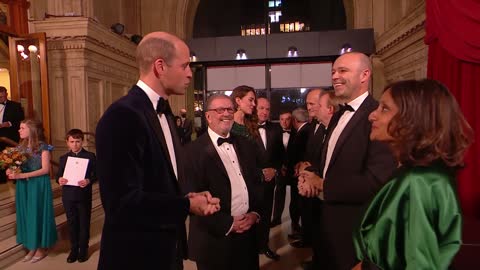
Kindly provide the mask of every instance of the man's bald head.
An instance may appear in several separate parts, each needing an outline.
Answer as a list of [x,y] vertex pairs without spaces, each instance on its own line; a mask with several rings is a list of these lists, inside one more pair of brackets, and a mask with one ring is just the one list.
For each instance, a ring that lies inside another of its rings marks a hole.
[[332,84],[335,90],[336,96],[349,102],[368,91],[372,69],[369,57],[363,53],[355,52],[350,52],[342,55],[336,59],[332,67]]

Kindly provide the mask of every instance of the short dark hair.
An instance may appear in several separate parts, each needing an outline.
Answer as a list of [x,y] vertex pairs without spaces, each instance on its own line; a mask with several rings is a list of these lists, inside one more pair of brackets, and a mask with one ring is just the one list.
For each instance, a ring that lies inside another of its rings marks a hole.
[[84,140],[84,134],[82,130],[78,129],[72,129],[68,131],[65,137],[65,138],[67,141],[69,137],[71,137],[75,139],[79,139]]
[[287,109],[281,109],[279,113],[279,115],[288,114],[286,113],[292,114],[292,111]]
[[6,87],[2,86],[0,86],[0,93],[7,93],[7,91]]
[[383,91],[389,91],[395,104],[398,108],[398,112],[392,119],[388,127],[388,132],[394,139],[390,146],[401,164],[409,166],[427,166],[439,160],[448,167],[457,168],[463,166],[464,153],[473,141],[473,131],[463,115],[458,104],[453,96],[443,84],[437,81],[428,79],[418,81],[414,80],[399,81],[388,86]]

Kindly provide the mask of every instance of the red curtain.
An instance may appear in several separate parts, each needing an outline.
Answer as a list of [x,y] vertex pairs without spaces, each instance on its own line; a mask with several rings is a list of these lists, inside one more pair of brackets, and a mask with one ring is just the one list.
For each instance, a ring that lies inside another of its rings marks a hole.
[[426,0],[426,33],[425,42],[429,47],[427,77],[441,81],[450,89],[460,105],[465,116],[475,132],[475,142],[466,154],[466,168],[461,171],[458,180],[459,195],[464,215],[480,218],[480,94],[480,1],[476,0]]

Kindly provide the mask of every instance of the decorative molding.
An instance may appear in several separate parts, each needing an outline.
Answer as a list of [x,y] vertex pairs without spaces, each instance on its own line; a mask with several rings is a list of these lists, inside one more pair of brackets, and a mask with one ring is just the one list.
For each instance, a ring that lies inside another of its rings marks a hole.
[[135,57],[134,53],[121,50],[117,47],[113,46],[102,41],[94,38],[90,36],[64,36],[60,37],[47,37],[48,45],[48,50],[61,50],[82,49],[87,49],[90,42],[93,45],[98,46],[102,49],[113,53],[118,56],[124,57],[132,61],[135,61]]
[[405,40],[413,36],[420,31],[424,30],[425,21],[426,17],[425,10],[425,3],[423,0],[410,14],[406,16],[395,25],[380,35],[379,36],[376,41],[377,54],[381,55],[387,51],[391,48],[396,46]]
[[424,30],[425,21],[422,21],[422,22],[416,25],[412,28],[404,32],[389,43],[385,45],[376,51],[376,54],[382,55],[383,54],[390,49],[398,45],[402,42],[411,37],[420,31]]
[[117,56],[119,55],[128,59],[128,61],[134,61],[136,45],[126,37],[113,33],[109,29],[91,18],[79,17],[56,17],[38,21],[34,21],[35,31],[40,32],[46,32],[48,43],[54,43],[49,45],[49,49],[84,49],[91,45],[96,46]]

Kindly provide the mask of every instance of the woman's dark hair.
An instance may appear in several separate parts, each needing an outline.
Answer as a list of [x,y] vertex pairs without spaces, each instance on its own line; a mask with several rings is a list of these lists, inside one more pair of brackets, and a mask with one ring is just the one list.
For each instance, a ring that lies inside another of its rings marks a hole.
[[174,122],[176,127],[177,125],[177,121],[180,120],[181,122],[181,117],[179,116],[174,116]]
[[418,81],[412,80],[400,81],[387,86],[384,91],[390,91],[393,100],[398,108],[398,112],[392,119],[388,127],[388,132],[394,139],[391,145],[401,164],[409,166],[425,166],[439,160],[449,167],[459,167],[463,166],[464,153],[473,141],[473,131],[464,117],[456,100],[445,86],[437,81],[428,79]]
[[[260,136],[258,130],[258,118],[256,109],[256,105],[253,110],[251,115],[249,115],[245,114],[244,121],[246,127],[248,132],[255,138],[259,136]],[[232,90],[231,99],[234,106],[235,110],[238,110],[238,105],[236,101],[236,97],[241,99],[246,96],[249,92],[253,93],[255,98],[255,102],[257,101],[257,97],[255,91],[255,89],[249,86],[243,85],[239,86],[238,86]]]

